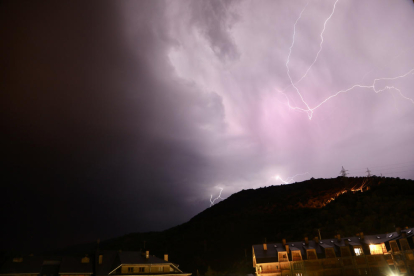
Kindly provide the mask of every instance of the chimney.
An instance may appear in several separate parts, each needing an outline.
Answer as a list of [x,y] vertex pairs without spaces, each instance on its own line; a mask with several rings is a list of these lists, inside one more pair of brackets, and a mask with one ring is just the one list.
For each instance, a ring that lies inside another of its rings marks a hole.
[[164,261],[168,262],[168,254],[164,254]]
[[287,254],[289,254],[289,245],[286,244],[285,247]]
[[364,233],[362,232],[360,232],[360,239],[363,240],[364,240]]
[[146,251],[146,259],[150,258],[149,257],[149,251]]
[[402,228],[398,227],[396,229],[397,234],[400,235],[401,235],[401,229]]
[[349,246],[349,241],[346,239],[344,239],[345,245],[348,246]]
[[316,244],[319,244],[319,238],[317,237],[315,237],[314,240]]
[[263,248],[266,252],[267,248],[267,244],[265,242],[263,245]]
[[286,245],[286,239],[282,239],[283,246],[284,245]]
[[341,235],[340,234],[336,234],[338,235],[336,236],[339,244],[341,241]]
[[306,246],[310,245],[309,244],[309,242],[308,237],[305,237],[304,240]]

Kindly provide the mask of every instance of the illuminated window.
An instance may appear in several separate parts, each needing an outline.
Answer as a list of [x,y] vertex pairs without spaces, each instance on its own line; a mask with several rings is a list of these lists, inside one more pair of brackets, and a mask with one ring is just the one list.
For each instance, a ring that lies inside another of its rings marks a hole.
[[384,243],[380,244],[374,245],[369,245],[370,251],[372,255],[383,254],[387,252],[386,248]]
[[292,251],[292,260],[295,261],[300,261],[302,260],[301,256],[300,251]]
[[163,267],[159,267],[158,270],[160,272],[164,271],[163,270]]
[[288,257],[286,252],[281,253],[281,251],[278,255],[279,259],[279,262],[288,261]]
[[354,247],[354,251],[356,256],[360,256],[364,254],[362,248],[360,247]]
[[99,264],[102,264],[103,259],[103,255],[99,255]]

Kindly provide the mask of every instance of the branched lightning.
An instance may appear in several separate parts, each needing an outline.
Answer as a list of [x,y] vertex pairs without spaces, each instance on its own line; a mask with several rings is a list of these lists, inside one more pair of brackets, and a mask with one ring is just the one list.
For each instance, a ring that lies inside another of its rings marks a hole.
[[215,201],[219,200],[220,199],[224,200],[226,198],[222,198],[221,195],[221,194],[223,190],[223,188],[219,188],[220,190],[220,192],[218,196],[214,199],[211,197],[214,195],[211,195],[210,199],[210,203],[211,203],[210,207],[214,205]]
[[308,174],[308,172],[304,173],[297,174],[293,176],[291,176],[285,179],[282,179],[278,174],[275,178],[276,180],[280,180],[281,181],[285,184],[291,184],[289,183],[293,182],[294,178],[298,176]]
[[308,73],[316,62],[320,53],[322,50],[322,46],[324,41],[323,37],[323,33],[325,32],[327,22],[330,20],[333,15],[335,11],[336,5],[337,4],[339,0],[336,0],[334,4],[333,9],[331,13],[327,19],[325,21],[323,27],[323,29],[320,35],[321,41],[320,40],[319,50],[316,55],[314,60],[310,66],[308,68],[305,73],[296,83],[297,84],[304,78],[306,77]]
[[[357,84],[353,85],[349,88],[338,91],[323,100],[318,104],[311,108],[305,100],[300,92],[299,88],[296,85],[303,80],[316,62],[322,49],[322,47],[324,40],[323,35],[325,31],[328,22],[334,14],[336,5],[340,0],[336,0],[333,6],[332,11],[329,16],[324,22],[323,28],[320,35],[321,40],[319,46],[319,50],[316,55],[313,61],[306,71],[298,81],[293,82],[292,78],[290,74],[289,65],[292,49],[295,43],[296,26],[309,3],[308,1],[305,6],[302,10],[294,24],[293,28],[293,32],[292,43],[289,49],[289,53],[287,57],[286,65],[287,73],[290,83],[290,84],[281,91],[279,90],[276,91],[284,95],[287,101],[287,104],[290,109],[301,111],[306,113],[310,121],[312,119],[314,111],[321,106],[331,99],[339,95],[339,94],[346,93],[356,88],[372,89],[375,93],[379,93],[388,90],[393,90],[397,92],[402,98],[411,102],[414,104],[414,100],[408,97],[402,93],[400,89],[394,86],[389,86],[387,85],[380,88],[377,87],[377,82],[381,81],[390,80],[394,80],[407,77],[409,75],[414,75],[414,68],[409,71],[405,74],[394,77],[387,77],[374,79],[371,85],[367,85]],[[289,98],[284,91],[290,86],[293,87],[299,96],[301,100],[306,107],[304,108],[299,107],[291,105]],[[363,79],[371,72],[371,70],[364,75]],[[285,183],[290,181],[285,181],[279,177],[279,179]]]
[[[308,1],[307,3],[303,9],[302,10],[294,25],[292,43],[289,49],[289,53],[287,59],[286,66],[287,70],[287,74],[289,78],[291,84],[294,88],[300,97],[302,101],[306,106],[308,109],[309,111],[310,109],[308,105],[304,100],[299,90],[295,85],[290,75],[289,65],[291,52],[295,42],[296,28],[296,26],[302,16],[302,15],[306,8],[309,3]],[[312,116],[312,112],[310,115],[311,116]],[[309,114],[307,115],[309,116]]]

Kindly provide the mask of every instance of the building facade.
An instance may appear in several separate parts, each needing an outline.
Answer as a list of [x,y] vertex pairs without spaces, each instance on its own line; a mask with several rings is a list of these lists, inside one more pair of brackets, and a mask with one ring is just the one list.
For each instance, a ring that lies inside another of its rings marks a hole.
[[305,237],[303,241],[295,242],[288,242],[282,239],[282,243],[276,243],[253,245],[253,265],[256,270],[256,275],[271,276],[280,276],[284,275],[297,276],[325,276],[370,275],[375,276],[414,275],[414,228],[410,228],[402,230],[398,227],[395,232],[391,233],[376,235],[369,235],[365,236],[361,233],[354,237],[347,237],[343,238],[339,235],[332,239],[324,239],[320,240],[316,237],[311,240]]
[[99,276],[123,276],[138,275],[142,276],[151,275],[163,276],[172,275],[190,276],[192,274],[182,272],[178,267],[178,265],[168,261],[168,255],[164,255],[164,260],[150,255],[148,251],[144,252],[132,251],[97,251],[94,255],[90,256],[86,255],[82,257],[69,256],[57,257],[28,256],[6,260],[0,268],[0,276]]

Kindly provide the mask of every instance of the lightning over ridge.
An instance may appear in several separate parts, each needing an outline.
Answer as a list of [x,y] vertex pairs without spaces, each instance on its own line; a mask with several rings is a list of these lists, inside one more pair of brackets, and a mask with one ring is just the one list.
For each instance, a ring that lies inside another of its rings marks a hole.
[[219,188],[220,190],[219,195],[215,198],[213,200],[213,195],[211,195],[210,200],[210,207],[214,205],[216,201],[220,199],[223,200],[226,198],[222,198],[221,195],[221,194],[223,190],[223,188]]
[[285,179],[282,179],[278,174],[275,178],[276,180],[280,180],[281,181],[285,184],[289,184],[294,181],[294,177],[295,178],[298,176],[305,175],[309,173],[307,172],[303,173],[300,173],[293,176],[291,176]]

